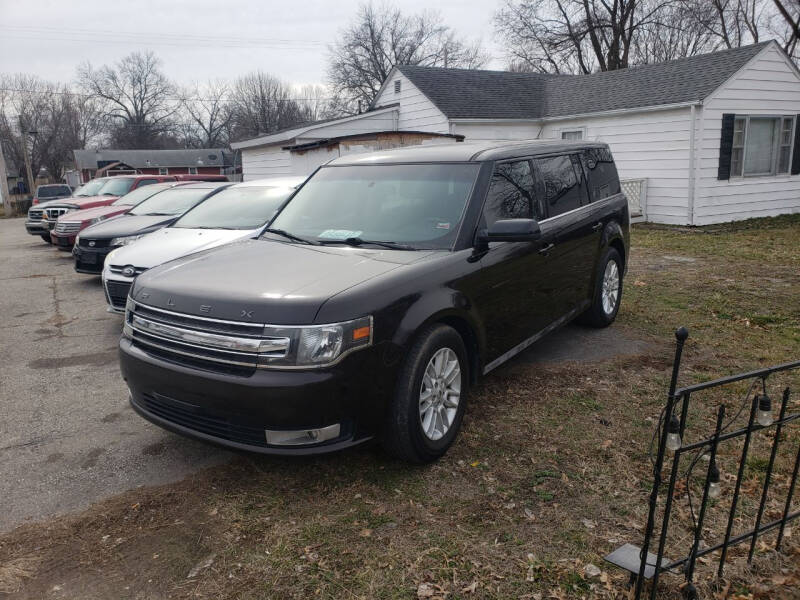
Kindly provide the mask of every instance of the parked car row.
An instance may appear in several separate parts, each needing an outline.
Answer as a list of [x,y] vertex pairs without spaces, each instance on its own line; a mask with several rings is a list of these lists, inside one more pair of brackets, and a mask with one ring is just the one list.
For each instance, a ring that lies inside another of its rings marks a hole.
[[[92,217],[83,219],[75,217],[63,220],[58,232],[55,231],[58,217],[87,209],[108,206],[131,191],[141,187],[163,182],[218,181],[227,181],[227,177],[222,175],[179,175],[171,176],[149,175],[137,175],[133,176],[118,176],[93,179],[71,194],[71,187],[64,185],[55,185],[39,186],[34,197],[34,204],[29,210],[25,229],[32,235],[40,235],[45,242],[57,244],[61,249],[70,250],[77,232],[92,223]],[[58,193],[49,189],[59,190]]]
[[79,233],[74,251],[77,271],[96,273],[101,267],[105,296],[112,310],[125,311],[119,361],[133,409],[151,422],[178,433],[233,448],[265,453],[290,454],[329,452],[378,438],[390,453],[415,464],[434,460],[445,452],[457,436],[471,385],[555,328],[574,319],[599,328],[613,323],[619,309],[629,244],[629,213],[610,150],[605,144],[531,141],[514,143],[464,143],[399,149],[337,158],[316,170],[307,180],[267,180],[237,184],[154,184],[155,192],[124,213],[89,226]]

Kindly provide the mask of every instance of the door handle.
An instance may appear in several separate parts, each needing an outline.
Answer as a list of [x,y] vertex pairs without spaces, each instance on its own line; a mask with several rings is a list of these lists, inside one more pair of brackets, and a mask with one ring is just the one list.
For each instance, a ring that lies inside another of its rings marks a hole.
[[603,223],[602,222],[598,222],[592,226],[592,231],[596,231],[602,228],[603,227]]
[[555,244],[553,243],[548,243],[548,244],[539,249],[538,252],[540,254],[546,255],[554,248]]

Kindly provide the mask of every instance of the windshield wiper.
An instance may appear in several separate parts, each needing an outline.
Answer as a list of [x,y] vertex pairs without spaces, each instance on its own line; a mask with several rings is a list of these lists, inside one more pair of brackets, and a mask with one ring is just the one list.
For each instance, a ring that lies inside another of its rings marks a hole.
[[174,216],[174,213],[153,212],[149,213],[146,213],[142,216]]
[[319,243],[324,245],[335,244],[346,244],[350,246],[357,247],[365,244],[370,245],[374,245],[396,250],[413,250],[417,249],[409,245],[395,242],[372,240],[367,240],[357,237],[350,237],[345,239],[333,240],[328,240],[320,241]]
[[315,241],[292,234],[281,229],[266,228],[263,233],[270,233],[281,236],[294,241],[311,245],[318,245],[321,243]]

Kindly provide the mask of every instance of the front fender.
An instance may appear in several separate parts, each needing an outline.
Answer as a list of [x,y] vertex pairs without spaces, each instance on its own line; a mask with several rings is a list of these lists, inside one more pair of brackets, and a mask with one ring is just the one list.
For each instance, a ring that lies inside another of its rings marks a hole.
[[458,290],[442,287],[428,292],[419,296],[408,306],[393,335],[390,346],[396,355],[388,357],[392,360],[400,360],[407,352],[419,332],[432,323],[448,323],[455,327],[464,338],[467,334],[472,339],[465,339],[465,344],[469,349],[471,345],[476,358],[481,361],[485,350],[485,332],[470,301],[465,294]]

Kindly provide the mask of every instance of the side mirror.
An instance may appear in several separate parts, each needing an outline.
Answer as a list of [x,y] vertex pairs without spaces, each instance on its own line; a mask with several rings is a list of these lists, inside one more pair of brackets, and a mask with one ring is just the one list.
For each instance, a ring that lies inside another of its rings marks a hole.
[[541,237],[541,232],[539,224],[535,219],[509,219],[499,220],[494,223],[486,230],[479,233],[479,241],[486,243],[491,241],[504,242],[533,242],[538,241]]

